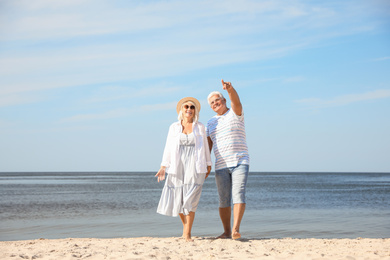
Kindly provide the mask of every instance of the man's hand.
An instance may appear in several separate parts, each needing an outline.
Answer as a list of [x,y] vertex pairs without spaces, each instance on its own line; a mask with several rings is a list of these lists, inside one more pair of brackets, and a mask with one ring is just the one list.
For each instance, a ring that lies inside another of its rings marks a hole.
[[231,82],[225,82],[222,78],[221,80],[223,87],[223,89],[228,91],[229,93],[229,90],[233,88]]
[[236,91],[233,87],[231,83],[232,82],[226,82],[222,79],[221,81],[223,86],[223,89],[227,91],[228,92],[231,103],[231,106],[233,110],[236,115],[241,116],[242,114],[242,105],[240,101],[240,99],[237,92]]
[[207,166],[207,172],[205,178],[206,180],[209,175],[211,171],[211,166]]

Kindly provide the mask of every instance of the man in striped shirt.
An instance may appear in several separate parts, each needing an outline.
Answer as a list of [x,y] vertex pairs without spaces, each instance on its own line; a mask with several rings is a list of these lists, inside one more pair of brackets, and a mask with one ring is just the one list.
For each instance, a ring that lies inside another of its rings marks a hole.
[[[222,80],[223,89],[227,91],[231,102],[231,109],[226,106],[226,100],[220,92],[216,91],[209,94],[208,99],[209,104],[213,110],[217,114],[208,121],[207,126],[207,133],[210,151],[214,148],[215,160],[215,176],[219,197],[219,213],[224,229],[224,233],[217,238],[230,238],[237,239],[241,237],[240,230],[240,225],[245,209],[245,191],[247,179],[249,171],[249,157],[246,139],[243,108],[238,95],[230,82],[225,82]],[[232,199],[234,204],[233,211],[233,230],[231,227],[231,205]]]

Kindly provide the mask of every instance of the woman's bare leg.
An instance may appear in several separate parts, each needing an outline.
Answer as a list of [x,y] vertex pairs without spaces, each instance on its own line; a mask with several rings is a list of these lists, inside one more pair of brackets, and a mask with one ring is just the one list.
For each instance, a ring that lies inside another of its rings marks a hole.
[[184,232],[186,223],[186,219],[184,214],[180,213],[179,214],[179,215],[183,225],[183,231],[182,235],[183,239],[185,236]]
[[194,241],[191,238],[191,233],[192,227],[194,220],[195,216],[195,212],[189,212],[189,214],[184,216],[185,220],[185,223],[183,227],[183,236],[186,240],[187,241]]

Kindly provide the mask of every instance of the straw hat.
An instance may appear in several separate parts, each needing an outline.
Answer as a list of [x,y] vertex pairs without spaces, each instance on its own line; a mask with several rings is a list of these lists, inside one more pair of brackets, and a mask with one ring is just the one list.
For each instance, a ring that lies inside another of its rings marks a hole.
[[188,102],[186,101],[190,101],[195,104],[195,106],[198,112],[200,111],[201,107],[200,103],[196,98],[190,97],[184,97],[186,98],[182,98],[177,104],[177,107],[176,108],[178,115],[179,113],[183,103]]

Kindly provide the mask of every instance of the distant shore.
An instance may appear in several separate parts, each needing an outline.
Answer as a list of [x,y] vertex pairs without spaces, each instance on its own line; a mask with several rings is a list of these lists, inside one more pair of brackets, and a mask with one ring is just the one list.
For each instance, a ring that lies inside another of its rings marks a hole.
[[194,242],[187,242],[180,238],[167,238],[142,237],[138,238],[121,238],[107,239],[87,238],[45,239],[14,241],[0,241],[0,259],[129,259],[352,259],[390,259],[390,238],[376,239],[367,238],[345,239],[295,239],[291,238],[273,239],[243,239],[239,240],[223,239],[216,239],[209,237],[194,237]]

